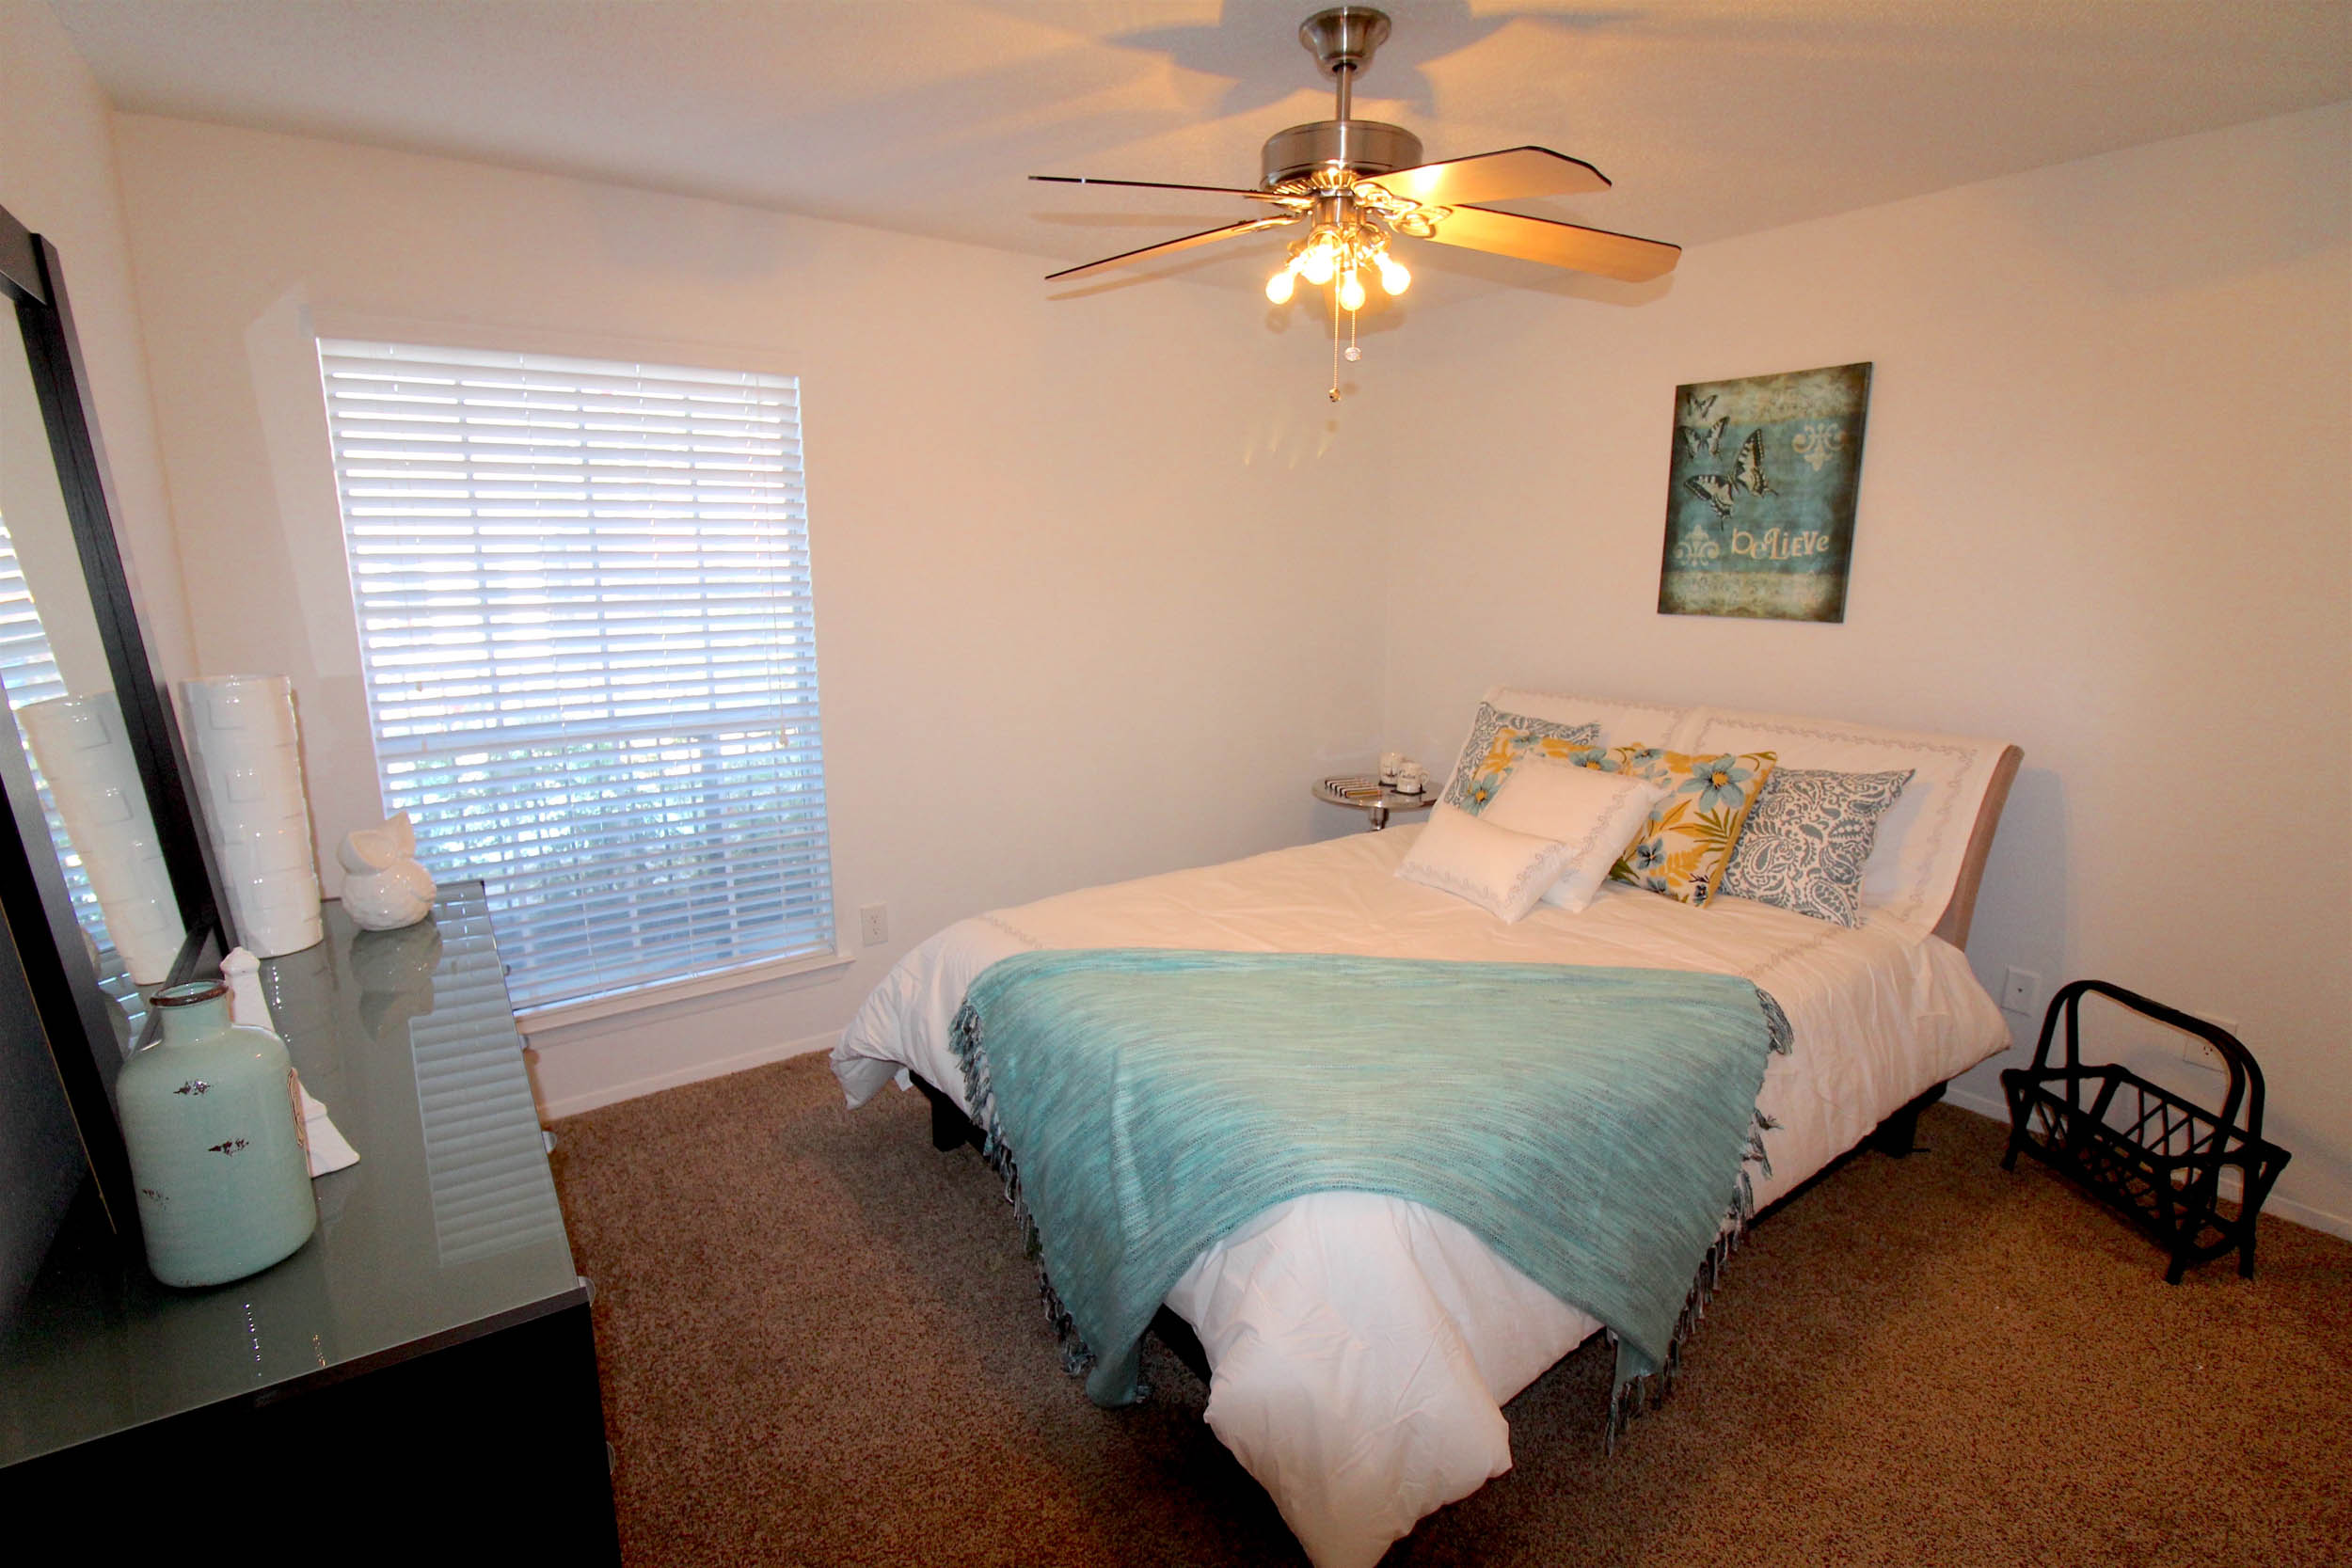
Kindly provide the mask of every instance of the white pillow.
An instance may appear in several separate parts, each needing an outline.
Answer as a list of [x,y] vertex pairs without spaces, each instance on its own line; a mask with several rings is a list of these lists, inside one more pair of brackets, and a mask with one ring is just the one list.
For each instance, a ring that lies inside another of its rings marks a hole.
[[1615,862],[1646,821],[1653,807],[1669,793],[1669,787],[1634,774],[1605,772],[1558,759],[1532,755],[1518,760],[1479,816],[1486,823],[1565,844],[1572,850],[1560,878],[1541,895],[1541,900],[1575,913],[1588,907]]
[[1430,817],[1396,875],[1468,900],[1512,924],[1525,917],[1558,878],[1574,852],[1569,845],[1501,827],[1439,800],[1432,807]]
[[1709,708],[1698,710],[1666,746],[1697,754],[1773,751],[1780,768],[1860,773],[1910,770],[1915,774],[1890,810],[1879,820],[1861,885],[1861,905],[1930,928],[1941,920],[1957,884],[1982,800],[2009,744],[1996,739],[1893,730],[1856,723]]

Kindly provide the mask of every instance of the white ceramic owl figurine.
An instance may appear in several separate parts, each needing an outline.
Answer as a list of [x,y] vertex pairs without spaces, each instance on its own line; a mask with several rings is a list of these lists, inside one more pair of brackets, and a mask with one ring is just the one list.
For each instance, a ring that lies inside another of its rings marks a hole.
[[374,828],[357,830],[345,836],[337,856],[346,874],[342,894],[344,908],[356,926],[367,930],[387,930],[414,924],[428,913],[437,888],[430,875],[414,858],[415,837],[409,816],[404,811]]

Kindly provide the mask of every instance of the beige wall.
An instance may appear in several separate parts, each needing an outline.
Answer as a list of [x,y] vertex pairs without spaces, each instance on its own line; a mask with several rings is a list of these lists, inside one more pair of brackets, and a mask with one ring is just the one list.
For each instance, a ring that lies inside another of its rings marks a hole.
[[[1489,680],[1801,711],[2014,737],[2028,755],[1988,879],[1971,952],[1980,974],[2100,975],[2235,1022],[2271,1074],[2271,1133],[2295,1150],[2283,1209],[2352,1227],[2352,1095],[2341,1023],[2352,1007],[2352,857],[2339,782],[2352,769],[2352,508],[2337,472],[2352,429],[2352,282],[2344,180],[2352,111],[2340,107],[2116,154],[1693,250],[1666,287],[1611,302],[1606,287],[1502,293],[1422,316],[1384,342],[1380,373],[1336,416],[1298,391],[1298,357],[1233,296],[1168,284],[1052,302],[1025,259],[554,178],[143,118],[117,121],[202,667],[288,669],[298,676],[324,840],[373,807],[329,490],[302,406],[306,310],[342,310],[516,332],[550,345],[636,340],[773,365],[804,376],[840,905],[889,900],[897,940],[831,982],[694,1005],[558,1039],[541,1066],[549,1099],[578,1103],[823,1037],[908,942],[987,905],[1334,831],[1300,796],[1307,774],[1385,744],[1443,756]],[[1653,603],[1675,383],[1857,360],[1877,365],[1850,620],[1838,627],[1658,617]],[[2214,1084],[2148,1045],[2133,1060],[2195,1091]],[[1386,522],[1385,562],[1351,531],[1351,516]],[[1990,1107],[1993,1063],[1958,1092]]]
[[780,370],[802,377],[837,906],[846,946],[855,949],[858,906],[886,901],[894,940],[823,982],[774,985],[542,1037],[542,1097],[565,1108],[806,1045],[837,1029],[898,953],[957,917],[1079,885],[1235,856],[1346,827],[1307,796],[1311,776],[1375,749],[1380,551],[1349,528],[1359,416],[1323,404],[1318,362],[1255,330],[1263,308],[1182,284],[1051,300],[1034,259],[548,176],[166,119],[124,116],[117,131],[201,670],[293,674],[321,845],[379,812],[309,324],[368,315],[560,351],[632,353]]
[[[155,653],[168,671],[185,672],[192,657],[168,499],[157,443],[107,102],[55,16],[41,0],[0,0],[0,205],[58,249],[95,399],[127,562]],[[69,666],[92,667],[70,630],[61,627]],[[21,451],[13,428],[8,441],[11,455]]]
[[[1971,958],[1991,988],[2015,964],[2055,985],[2089,974],[2236,1023],[2270,1079],[2269,1133],[2296,1153],[2280,1192],[2352,1234],[2352,494],[2342,472],[2352,447],[2352,107],[2338,107],[2118,153],[1692,250],[1665,292],[1638,309],[1534,293],[1500,294],[1400,338],[1420,394],[1417,436],[1393,459],[1386,743],[1443,754],[1488,682],[1779,710],[2013,738],[2026,753],[1979,905]],[[1676,384],[1858,361],[1875,363],[1848,620],[1836,626],[1659,616],[1655,607]],[[2210,1098],[2219,1082],[2153,1048],[2134,1059]],[[1960,1093],[1991,1107],[2001,1060],[1963,1079]]]

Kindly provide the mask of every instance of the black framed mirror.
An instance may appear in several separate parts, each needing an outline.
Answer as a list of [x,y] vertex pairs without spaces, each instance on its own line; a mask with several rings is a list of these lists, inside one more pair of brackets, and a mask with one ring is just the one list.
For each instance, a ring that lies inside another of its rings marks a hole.
[[0,1316],[6,1315],[77,1194],[87,1186],[107,1227],[134,1246],[138,1237],[135,1194],[111,1096],[116,1074],[149,1025],[145,997],[229,946],[218,883],[176,719],[140,621],[131,578],[115,531],[112,493],[57,250],[0,208],[0,289],[14,305],[15,334],[0,333],[0,703],[8,713],[0,734],[0,911],[14,969],[0,975]]

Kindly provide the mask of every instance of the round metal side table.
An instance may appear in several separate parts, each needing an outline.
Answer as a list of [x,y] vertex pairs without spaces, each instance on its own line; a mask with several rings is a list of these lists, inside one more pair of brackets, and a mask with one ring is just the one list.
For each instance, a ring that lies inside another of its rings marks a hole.
[[1364,811],[1368,817],[1368,831],[1381,831],[1388,825],[1391,813],[1424,810],[1434,803],[1437,795],[1434,791],[1416,796],[1402,795],[1391,788],[1384,788],[1376,795],[1355,798],[1341,792],[1335,780],[1327,779],[1317,782],[1312,792],[1319,800]]

